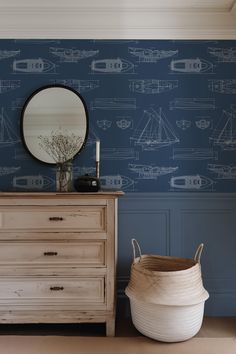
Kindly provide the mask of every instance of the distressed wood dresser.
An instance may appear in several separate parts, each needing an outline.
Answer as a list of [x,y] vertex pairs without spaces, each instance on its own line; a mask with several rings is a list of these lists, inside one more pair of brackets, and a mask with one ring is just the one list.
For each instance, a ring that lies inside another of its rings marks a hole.
[[55,323],[106,322],[106,335],[113,336],[115,332],[115,290],[117,239],[117,201],[122,192],[100,192],[96,193],[0,193],[0,323]]

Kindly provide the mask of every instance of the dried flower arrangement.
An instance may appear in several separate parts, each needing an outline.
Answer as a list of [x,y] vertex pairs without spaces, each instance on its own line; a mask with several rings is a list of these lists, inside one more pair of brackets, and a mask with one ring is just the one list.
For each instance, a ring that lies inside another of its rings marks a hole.
[[57,165],[56,180],[56,187],[57,191],[64,192],[71,191],[72,187],[72,160],[81,147],[83,142],[82,138],[72,132],[65,130],[58,129],[51,132],[50,136],[44,136],[40,135],[38,138],[40,141],[39,146],[54,160]]
[[82,145],[83,142],[81,137],[73,133],[66,130],[57,129],[51,132],[50,136],[44,136],[40,135],[38,138],[40,141],[39,145],[57,164],[61,164],[72,160]]

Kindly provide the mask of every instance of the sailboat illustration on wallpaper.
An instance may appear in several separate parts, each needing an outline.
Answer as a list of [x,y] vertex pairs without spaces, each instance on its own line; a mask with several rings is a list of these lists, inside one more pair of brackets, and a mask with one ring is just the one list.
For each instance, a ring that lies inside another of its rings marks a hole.
[[16,133],[15,132],[13,127],[12,124],[4,111],[4,109],[2,106],[0,113],[0,148],[2,147],[6,147],[18,143],[20,140]]
[[170,124],[167,119],[164,115],[161,108],[159,108],[158,112],[151,108],[145,111],[137,127],[134,132],[133,136],[130,139],[137,145],[141,146],[143,150],[155,150],[164,147],[169,146],[175,143],[179,142],[179,140]]
[[223,150],[236,150],[236,106],[232,105],[229,111],[223,110],[222,118],[220,120],[209,139],[212,141],[213,145],[219,146]]

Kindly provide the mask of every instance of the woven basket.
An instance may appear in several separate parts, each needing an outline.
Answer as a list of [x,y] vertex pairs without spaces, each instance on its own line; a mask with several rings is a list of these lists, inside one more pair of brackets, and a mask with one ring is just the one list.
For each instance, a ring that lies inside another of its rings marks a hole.
[[[131,269],[131,274],[129,283],[125,291],[130,300],[132,321],[135,327],[143,334],[157,340],[168,342],[174,342],[186,340],[195,335],[199,330],[202,323],[205,301],[209,296],[208,292],[204,289],[202,282],[200,260],[203,244],[199,246],[193,259],[151,255],[142,255],[140,247],[136,240],[132,239],[134,259]],[[136,257],[136,248],[137,248],[140,256]]]

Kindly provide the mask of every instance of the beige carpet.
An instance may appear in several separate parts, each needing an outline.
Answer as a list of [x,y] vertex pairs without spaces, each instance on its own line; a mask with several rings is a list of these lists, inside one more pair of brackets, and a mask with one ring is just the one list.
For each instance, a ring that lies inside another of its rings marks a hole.
[[185,342],[168,344],[155,341],[142,336],[134,337],[117,337],[113,338],[99,337],[90,337],[42,336],[8,336],[4,335],[0,337],[0,354],[127,354],[212,354],[236,354],[236,338],[194,338]]

